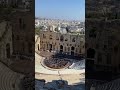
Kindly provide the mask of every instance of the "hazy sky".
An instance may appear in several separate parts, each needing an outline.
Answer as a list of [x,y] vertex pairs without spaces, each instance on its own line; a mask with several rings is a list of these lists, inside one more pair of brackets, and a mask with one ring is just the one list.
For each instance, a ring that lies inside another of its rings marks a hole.
[[84,21],[85,17],[85,0],[35,0],[35,16],[38,17],[54,18],[60,19],[79,20]]

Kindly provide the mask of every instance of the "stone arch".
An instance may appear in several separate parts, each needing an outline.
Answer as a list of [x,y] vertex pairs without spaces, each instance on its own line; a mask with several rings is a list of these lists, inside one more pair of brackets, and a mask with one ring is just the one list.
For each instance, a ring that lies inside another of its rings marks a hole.
[[63,41],[64,40],[64,36],[62,34],[60,37],[60,41]]
[[39,43],[38,45],[38,50],[40,50]]
[[71,51],[74,51],[75,47],[72,46],[71,49]]
[[76,37],[72,38],[72,42],[75,42],[75,38]]
[[74,48],[72,45],[71,50],[71,55],[74,55],[75,46]]
[[52,35],[51,36],[50,34],[49,39],[52,39]]
[[52,51],[52,46],[53,48],[52,44],[49,44],[49,51]]
[[63,52],[63,45],[60,45],[60,52]]

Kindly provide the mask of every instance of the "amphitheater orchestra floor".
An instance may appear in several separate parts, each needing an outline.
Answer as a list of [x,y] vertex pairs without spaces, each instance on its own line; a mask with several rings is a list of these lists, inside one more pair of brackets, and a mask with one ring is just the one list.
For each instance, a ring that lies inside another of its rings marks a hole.
[[68,81],[68,85],[74,85],[75,83],[86,82],[84,81],[85,75],[85,69],[80,70],[70,69],[55,70],[46,68],[47,67],[42,66],[40,62],[45,58],[43,57],[42,57],[36,53],[35,54],[35,74],[36,72],[35,77],[37,79],[45,79],[47,83],[48,82],[51,82],[53,80],[58,80],[62,79],[63,80]]

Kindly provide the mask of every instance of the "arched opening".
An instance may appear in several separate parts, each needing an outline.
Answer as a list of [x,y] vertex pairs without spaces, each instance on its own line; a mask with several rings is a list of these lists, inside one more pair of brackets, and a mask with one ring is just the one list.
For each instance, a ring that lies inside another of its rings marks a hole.
[[63,47],[64,46],[60,45],[60,52],[63,52]]
[[[43,34],[43,38],[46,38],[45,34]],[[51,35],[51,37],[52,37],[52,36]]]
[[38,43],[38,50],[40,50],[39,45]]
[[72,42],[75,42],[75,38],[74,39],[73,37]]
[[52,44],[49,44],[49,48],[50,46],[49,51],[52,51]]
[[74,47],[72,45],[71,50],[72,51],[74,51]]
[[87,58],[94,58],[95,56],[95,50],[91,48],[90,47],[87,51]]
[[52,35],[51,36],[50,34],[49,39],[52,39]]
[[60,41],[63,41],[64,39],[63,34],[60,38]]
[[43,49],[45,52],[46,46],[44,43],[43,46],[44,44]]
[[10,44],[8,44],[10,43],[6,44],[6,54],[7,58],[10,58]]
[[75,49],[72,45],[71,50],[71,55],[74,55],[74,51]]

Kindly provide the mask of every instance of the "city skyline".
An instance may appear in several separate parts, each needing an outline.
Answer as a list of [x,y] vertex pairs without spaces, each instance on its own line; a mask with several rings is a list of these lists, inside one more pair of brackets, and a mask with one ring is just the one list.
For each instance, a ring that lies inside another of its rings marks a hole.
[[64,0],[66,1],[60,0],[52,0],[52,2],[48,0],[35,0],[35,16],[38,17],[46,18],[57,19],[72,20],[86,21],[85,20],[85,0],[73,0],[75,1],[71,0]]

